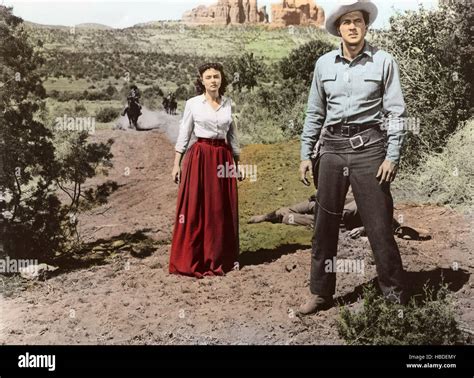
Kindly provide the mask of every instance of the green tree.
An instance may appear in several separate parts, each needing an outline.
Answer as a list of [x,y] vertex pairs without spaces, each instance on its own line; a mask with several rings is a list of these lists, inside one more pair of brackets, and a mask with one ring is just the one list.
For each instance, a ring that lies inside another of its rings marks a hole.
[[409,125],[414,133],[410,133],[405,147],[404,164],[417,165],[422,154],[426,152],[441,152],[448,137],[470,117],[469,111],[472,106],[472,84],[473,52],[470,33],[472,22],[472,10],[468,2],[451,2],[435,10],[427,10],[422,7],[417,11],[410,11],[391,17],[390,28],[375,35],[374,44],[390,52],[396,59],[400,66],[402,86],[409,114],[412,120]]
[[308,87],[311,83],[316,61],[319,57],[334,49],[333,45],[323,40],[317,39],[306,43],[295,49],[285,58],[281,59],[279,66],[282,77],[286,79],[303,82]]
[[[85,178],[94,175],[89,168],[101,164],[106,164],[110,159],[110,143],[88,145],[80,137],[78,147],[73,151],[70,159],[61,159],[54,143],[55,137],[53,124],[48,128],[42,120],[41,114],[44,109],[43,99],[45,95],[39,72],[43,59],[29,41],[27,32],[22,26],[22,20],[12,14],[11,8],[0,6],[0,182],[0,199],[2,211],[0,219],[4,252],[11,256],[18,257],[40,258],[44,261],[48,261],[68,244],[76,223],[75,214],[78,210],[78,201],[63,205],[57,195],[58,183],[65,188],[66,184],[79,189]],[[74,176],[69,173],[76,167],[81,173]]]
[[230,63],[230,69],[233,74],[229,81],[231,81],[234,88],[237,88],[239,92],[244,88],[251,90],[258,85],[259,81],[266,72],[264,64],[261,59],[256,58],[253,53],[246,53],[234,59]]

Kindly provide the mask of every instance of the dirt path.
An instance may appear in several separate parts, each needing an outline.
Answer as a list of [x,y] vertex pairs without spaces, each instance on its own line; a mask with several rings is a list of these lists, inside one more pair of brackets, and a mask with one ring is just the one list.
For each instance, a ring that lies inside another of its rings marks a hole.
[[[26,289],[0,301],[0,343],[15,344],[250,344],[341,344],[335,325],[338,309],[334,308],[314,316],[302,319],[293,315],[309,291],[310,250],[302,250],[297,246],[285,246],[273,251],[261,251],[241,254],[241,269],[219,278],[192,279],[167,274],[167,266],[177,187],[171,182],[169,173],[173,158],[172,145],[162,129],[144,132],[118,130],[100,131],[93,137],[97,140],[116,139],[113,147],[114,165],[109,176],[91,180],[87,185],[97,185],[109,179],[117,181],[119,188],[110,196],[108,204],[80,216],[80,231],[90,241],[140,231],[163,244],[150,256],[143,258],[134,257],[128,252],[116,256],[107,264],[61,274],[44,282],[29,283]],[[470,229],[472,221],[453,211],[438,207],[413,207],[398,205],[396,212],[403,215],[406,224],[430,229],[432,239],[425,241],[409,241],[398,239],[405,268],[410,272],[412,286],[419,286],[427,279],[437,282],[442,275],[451,283],[458,308],[459,318],[465,326],[474,329],[473,271],[474,267],[473,238]],[[340,241],[339,258],[365,258],[365,275],[338,274],[337,294],[354,306],[361,286],[376,276],[368,241],[364,238],[354,241],[342,233]]]

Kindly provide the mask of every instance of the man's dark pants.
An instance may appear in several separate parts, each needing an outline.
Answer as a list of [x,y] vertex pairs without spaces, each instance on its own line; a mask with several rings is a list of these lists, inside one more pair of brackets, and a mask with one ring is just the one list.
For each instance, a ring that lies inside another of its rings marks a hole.
[[404,271],[399,251],[393,235],[392,223],[393,217],[393,203],[389,183],[380,184],[376,176],[378,169],[385,159],[386,151],[382,133],[377,129],[370,129],[361,133],[366,145],[378,140],[375,144],[354,149],[350,146],[348,138],[334,135],[324,129],[321,139],[321,154],[319,172],[315,224],[312,245],[312,254],[310,288],[311,293],[326,296],[334,296],[336,283],[336,273],[325,271],[327,260],[331,260],[336,256],[341,215],[348,188],[351,184],[357,206],[372,249],[378,275],[379,285],[386,298],[394,302],[406,302]]

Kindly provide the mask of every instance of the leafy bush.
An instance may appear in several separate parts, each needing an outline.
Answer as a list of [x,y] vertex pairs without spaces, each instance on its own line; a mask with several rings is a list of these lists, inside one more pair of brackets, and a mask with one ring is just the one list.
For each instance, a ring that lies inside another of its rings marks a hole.
[[279,65],[280,71],[284,79],[289,79],[296,82],[303,82],[308,88],[311,83],[316,61],[323,55],[335,49],[334,45],[321,39],[315,39],[293,50],[288,57],[282,59]]
[[340,317],[337,321],[337,326],[340,336],[349,344],[374,345],[429,345],[456,344],[464,341],[456,322],[452,301],[448,295],[449,291],[446,286],[442,286],[437,292],[425,285],[424,292],[424,299],[418,305],[413,297],[406,307],[388,302],[379,295],[372,284],[364,288],[364,299],[362,311],[353,313],[345,307],[340,308]]
[[97,101],[105,101],[119,98],[118,92],[113,92],[113,86],[110,86],[104,90],[97,90],[93,91],[85,90],[83,92],[61,91],[53,90],[48,92],[48,96],[57,100],[61,102],[65,102],[73,100],[80,101],[80,100]]
[[403,161],[405,165],[418,165],[420,156],[425,152],[441,152],[449,135],[455,132],[460,124],[469,118],[472,84],[471,80],[473,58],[470,35],[470,5],[466,2],[450,2],[450,5],[443,5],[437,10],[427,10],[421,7],[417,12],[411,11],[391,17],[390,28],[374,36],[374,44],[393,54],[400,66],[402,86],[410,117],[417,117],[420,121],[420,134],[409,134],[405,149]]
[[116,119],[119,115],[120,114],[120,110],[115,108],[109,107],[105,107],[100,109],[99,109],[96,115],[96,120],[99,122],[106,123],[111,122]]
[[114,86],[111,84],[110,83],[104,91],[110,99],[116,98],[118,95],[118,91],[115,86]]
[[244,52],[245,53],[231,60],[229,66],[232,76],[228,79],[239,92],[244,88],[251,90],[258,85],[259,82],[266,71],[266,67],[261,58],[255,57],[253,53]]
[[87,110],[84,105],[80,103],[76,103],[74,106],[74,114],[77,116],[84,116],[87,114]]
[[472,180],[474,173],[474,155],[472,149],[474,138],[474,120],[473,119],[449,138],[443,151],[439,153],[423,153],[421,157],[421,163],[417,172],[407,171],[402,171],[400,176],[396,183],[397,187],[409,195],[411,200],[415,200],[436,204],[447,204],[468,210],[474,207],[474,184]]
[[[64,252],[71,241],[76,225],[75,217],[81,192],[81,186],[87,178],[94,176],[97,168],[108,164],[111,158],[110,149],[112,142],[96,144],[87,144],[87,134],[80,134],[73,148],[61,158],[61,153],[54,143],[56,135],[45,125],[42,100],[45,96],[45,92],[38,69],[44,61],[36,48],[31,44],[25,31],[20,25],[22,20],[12,15],[11,9],[0,5],[0,54],[2,61],[0,68],[0,82],[5,84],[0,94],[0,197],[0,207],[3,211],[0,215],[0,237],[4,245],[4,253],[14,258],[36,258],[46,262],[52,260],[57,252]],[[72,199],[70,204],[63,205],[57,195],[58,185]],[[15,73],[19,73],[22,80],[15,80]],[[77,112],[85,111],[78,107]]]
[[148,98],[148,99],[161,97],[163,96],[163,92],[159,85],[154,85],[151,87],[149,87],[145,89],[142,93],[143,98]]

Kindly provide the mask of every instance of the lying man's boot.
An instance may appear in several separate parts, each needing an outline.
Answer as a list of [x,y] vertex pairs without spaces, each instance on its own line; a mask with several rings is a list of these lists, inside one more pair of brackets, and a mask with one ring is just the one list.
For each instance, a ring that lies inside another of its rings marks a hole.
[[304,305],[300,306],[299,311],[298,309],[298,314],[305,315],[313,314],[320,311],[329,309],[333,305],[333,300],[332,296],[321,296],[312,294],[310,298]]
[[419,229],[406,226],[399,226],[396,230],[395,232],[398,237],[409,240],[429,240],[430,238],[429,231],[424,229]]

